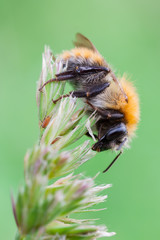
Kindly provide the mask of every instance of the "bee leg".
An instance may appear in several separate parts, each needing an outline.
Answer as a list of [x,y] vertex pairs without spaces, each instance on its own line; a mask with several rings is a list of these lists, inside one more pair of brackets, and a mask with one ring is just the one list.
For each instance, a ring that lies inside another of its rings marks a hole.
[[103,110],[97,107],[96,107],[93,105],[87,100],[86,103],[90,106],[102,116],[100,117],[103,117],[104,119],[108,118],[106,119],[112,119],[110,120],[116,119],[120,119],[124,118],[124,114],[121,113],[117,111],[116,113],[116,111],[114,112],[111,110]]
[[73,93],[71,92],[68,94],[66,94],[61,96],[55,100],[52,99],[52,102],[55,104],[56,103],[63,98],[68,97]]
[[71,91],[73,92],[69,92],[69,94],[66,94],[61,96],[55,100],[52,99],[52,102],[55,104],[56,103],[63,98],[68,97],[71,95],[74,97],[76,97],[80,98],[85,97],[85,96],[84,92],[80,91]]
[[100,72],[104,72],[106,76],[110,71],[110,69],[106,67],[98,66],[77,66],[75,70],[75,71],[78,75],[93,74]]
[[[104,72],[106,76],[110,71],[111,70],[105,67],[87,67],[89,66],[82,67],[78,67],[78,66],[73,70],[65,71],[55,75],[55,78],[53,78],[44,83],[39,89],[39,91],[42,91],[43,87],[49,83],[54,82],[60,81],[71,80],[77,77],[79,77],[83,75],[90,74],[94,74],[100,72]],[[102,83],[105,84],[107,83]],[[98,84],[97,87],[99,86]]]
[[94,97],[102,92],[108,87],[110,86],[110,83],[109,82],[105,82],[105,83],[98,84],[93,87],[88,88],[86,91],[75,91],[73,92],[73,96],[80,98],[90,98]]
[[53,103],[55,103],[61,99],[65,97],[69,97],[72,94],[73,97],[82,98],[90,98],[95,96],[99,94],[103,91],[108,87],[109,87],[110,83],[108,82],[104,83],[98,85],[94,85],[96,86],[90,88],[86,91],[73,91],[68,94],[63,95],[56,99],[57,100],[53,100],[52,99]]
[[120,111],[112,111],[111,109],[107,110],[103,110],[99,109],[96,111],[101,115],[102,119],[117,120],[123,119],[124,118],[124,114],[119,112]]
[[53,103],[55,104],[55,103],[63,98],[68,97],[71,95],[74,97],[81,98],[86,97],[86,94],[88,94],[84,91],[71,91],[73,92],[69,92],[69,94],[66,94],[61,96],[55,100],[52,100]]
[[47,83],[56,82],[68,80],[72,80],[75,76],[76,75],[71,72],[69,70],[68,72],[64,72],[60,74],[57,74],[55,78],[53,78],[44,83],[39,89],[39,92],[40,90],[41,92],[45,85],[49,84]]

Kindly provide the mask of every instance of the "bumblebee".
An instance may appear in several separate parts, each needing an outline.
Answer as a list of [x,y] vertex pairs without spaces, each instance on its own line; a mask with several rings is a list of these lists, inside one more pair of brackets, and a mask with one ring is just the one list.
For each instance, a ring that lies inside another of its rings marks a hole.
[[64,95],[53,101],[55,103],[62,98],[70,96],[71,93],[75,97],[84,99],[88,112],[96,112],[96,119],[97,117],[96,128],[99,135],[95,135],[98,141],[92,146],[93,150],[98,152],[111,149],[117,151],[121,151],[111,163],[103,172],[108,170],[121,154],[124,147],[127,147],[132,137],[133,137],[139,121],[139,99],[136,90],[131,82],[127,81],[125,75],[118,79],[115,75],[113,71],[89,39],[79,33],[76,36],[76,41],[74,42],[75,48],[69,51],[64,51],[55,61],[61,61],[65,70],[58,74],[56,74],[56,78],[51,79],[44,84],[39,90],[41,91],[45,85],[51,82],[69,80],[74,87],[75,91],[69,93]]

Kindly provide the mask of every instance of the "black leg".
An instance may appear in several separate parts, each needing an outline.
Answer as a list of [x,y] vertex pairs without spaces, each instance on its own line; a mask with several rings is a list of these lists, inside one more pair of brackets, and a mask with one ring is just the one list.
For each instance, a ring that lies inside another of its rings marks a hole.
[[80,98],[86,97],[84,98],[90,98],[94,97],[102,92],[108,87],[110,86],[110,83],[108,82],[104,82],[106,83],[97,84],[99,85],[94,85],[94,86],[89,88],[85,91],[75,91],[73,92],[73,96]]
[[87,89],[89,90],[85,91],[75,91],[71,92],[68,94],[63,95],[56,99],[57,100],[53,100],[52,99],[53,103],[55,103],[61,99],[65,97],[69,97],[71,93],[73,97],[82,98],[90,98],[95,96],[99,94],[103,91],[105,90],[105,88],[109,87],[110,83],[106,82],[107,83],[98,84],[100,85],[96,85],[93,87]]
[[94,74],[100,72],[105,72],[105,76],[106,75],[110,72],[110,69],[106,67],[100,66],[77,66],[75,70],[76,73],[80,75],[90,74]]
[[39,91],[42,91],[43,87],[49,83],[54,82],[56,82],[68,80],[72,80],[74,77],[72,74],[66,73],[66,75],[58,76],[56,76],[56,78],[51,79],[44,83],[39,89]]
[[[46,82],[40,87],[39,91],[42,91],[43,87],[49,83],[59,81],[71,80],[77,78],[75,77],[80,77],[84,75],[90,75],[94,74],[94,76],[97,72],[97,74],[101,72],[105,73],[103,77],[109,73],[110,71],[111,70],[106,67],[98,66],[100,67],[93,66],[89,67],[91,66],[86,66],[80,67],[78,66],[76,67],[72,70],[70,71],[66,71],[55,75],[56,77],[52,79],[51,79]],[[95,77],[96,79],[96,76]]]
[[55,100],[52,99],[52,101],[54,104],[63,98],[69,97],[72,92],[71,92],[68,94],[62,95],[58,98]]
[[87,100],[86,103],[90,106],[101,115],[102,118],[107,119],[112,119],[112,120],[116,119],[120,119],[124,118],[124,114],[123,114],[118,111],[111,109],[105,110],[99,109],[101,108],[96,107],[93,105]]

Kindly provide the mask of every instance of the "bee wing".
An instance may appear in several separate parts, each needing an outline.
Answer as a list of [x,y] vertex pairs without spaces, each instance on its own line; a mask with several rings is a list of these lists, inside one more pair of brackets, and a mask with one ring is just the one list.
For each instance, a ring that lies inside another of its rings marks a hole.
[[87,48],[94,51],[95,52],[99,53],[97,49],[95,47],[90,40],[80,33],[77,33],[76,36],[76,41],[73,41],[73,44],[77,47],[82,47]]

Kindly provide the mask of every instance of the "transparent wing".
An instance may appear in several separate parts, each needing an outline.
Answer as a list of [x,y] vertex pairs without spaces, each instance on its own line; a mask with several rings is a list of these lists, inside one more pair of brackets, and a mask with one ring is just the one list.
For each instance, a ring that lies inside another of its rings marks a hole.
[[99,53],[97,49],[95,47],[90,40],[80,33],[77,33],[76,36],[76,40],[74,41],[73,42],[76,47],[82,47],[87,48],[94,51],[95,52]]

